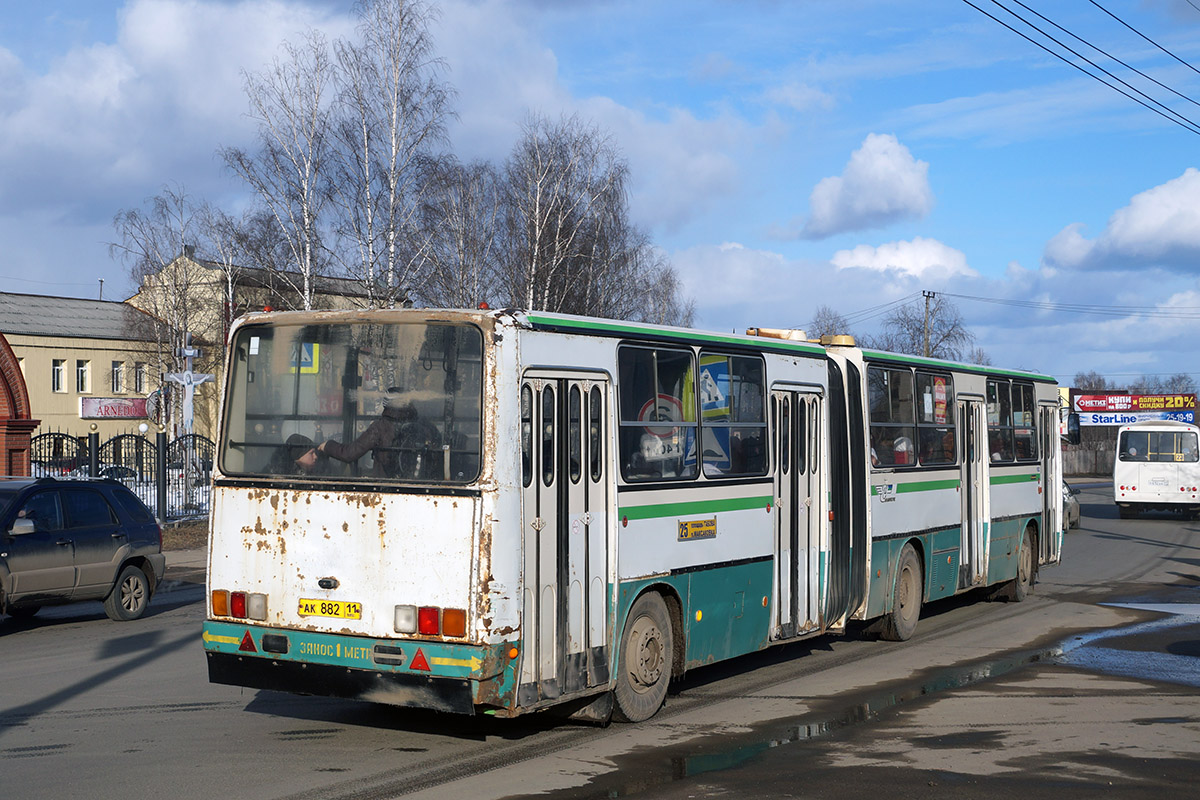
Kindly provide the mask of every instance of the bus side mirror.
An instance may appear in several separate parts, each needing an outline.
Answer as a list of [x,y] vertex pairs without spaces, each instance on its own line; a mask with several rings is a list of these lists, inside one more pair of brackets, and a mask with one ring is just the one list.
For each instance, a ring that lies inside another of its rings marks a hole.
[[1081,440],[1080,425],[1080,418],[1078,413],[1072,411],[1067,418],[1067,431],[1066,440],[1068,444],[1075,445],[1079,445]]

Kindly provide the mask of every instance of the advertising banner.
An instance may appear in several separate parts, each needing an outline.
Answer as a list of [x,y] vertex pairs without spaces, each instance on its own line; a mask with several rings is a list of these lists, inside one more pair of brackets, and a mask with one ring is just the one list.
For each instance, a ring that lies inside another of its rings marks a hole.
[[1123,412],[1196,410],[1196,396],[1191,394],[1147,395],[1116,395],[1083,394],[1074,396],[1074,410],[1080,412]]
[[1158,412],[1104,412],[1080,413],[1080,426],[1116,426],[1132,424],[1138,422],[1172,420],[1195,424],[1193,409],[1184,411]]

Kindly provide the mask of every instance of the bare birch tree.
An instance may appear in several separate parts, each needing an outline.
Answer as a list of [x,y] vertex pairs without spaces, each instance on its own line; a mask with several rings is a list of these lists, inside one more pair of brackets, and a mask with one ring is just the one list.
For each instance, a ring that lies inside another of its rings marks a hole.
[[321,226],[328,195],[326,184],[330,145],[328,88],[331,77],[329,49],[323,37],[315,30],[308,31],[302,44],[284,43],[284,58],[276,58],[264,72],[244,75],[245,89],[251,107],[250,116],[258,122],[258,152],[254,154],[229,146],[220,151],[228,167],[245,180],[285,236],[295,272],[279,271],[280,279],[293,284],[305,310],[313,308],[314,278],[322,269],[322,245]]
[[492,305],[505,302],[497,286],[499,274],[499,235],[503,209],[499,174],[491,164],[482,161],[464,165],[448,158],[430,172],[422,206],[423,238],[428,241],[426,278],[418,292],[419,299],[433,306],[456,308],[475,308],[481,303]]
[[435,56],[429,28],[436,12],[422,0],[367,0],[359,5],[358,41],[338,40],[334,45],[336,76],[339,87],[332,130],[337,144],[331,151],[330,195],[338,209],[335,227],[339,245],[332,250],[345,272],[363,282],[370,306],[388,306],[412,293],[422,266],[427,263],[429,243],[419,224],[422,190],[430,182],[423,179],[435,147],[444,142],[452,90],[442,79],[444,62]]
[[539,116],[528,121],[507,166],[506,229],[507,245],[506,262],[508,291],[515,305],[531,310],[565,311],[574,289],[583,276],[582,261],[593,256],[591,235],[597,233],[611,201],[624,194],[628,171],[606,135],[572,117],[553,125]]

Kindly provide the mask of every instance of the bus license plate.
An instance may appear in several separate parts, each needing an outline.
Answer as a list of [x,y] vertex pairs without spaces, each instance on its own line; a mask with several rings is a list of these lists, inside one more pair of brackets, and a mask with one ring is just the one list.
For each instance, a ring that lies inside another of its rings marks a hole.
[[362,611],[361,603],[348,601],[337,601],[301,598],[299,602],[298,612],[301,617],[316,616],[349,619],[361,619]]

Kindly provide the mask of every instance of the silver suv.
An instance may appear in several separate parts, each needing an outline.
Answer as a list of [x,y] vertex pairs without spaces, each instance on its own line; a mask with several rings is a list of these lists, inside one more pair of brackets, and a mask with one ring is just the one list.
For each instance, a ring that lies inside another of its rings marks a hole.
[[0,612],[15,617],[30,617],[43,606],[87,600],[102,600],[107,614],[113,620],[133,620],[143,615],[166,570],[161,544],[161,530],[150,511],[130,490],[112,479],[0,478]]

